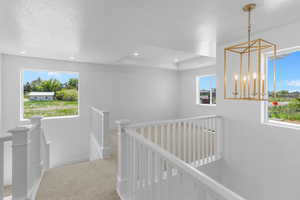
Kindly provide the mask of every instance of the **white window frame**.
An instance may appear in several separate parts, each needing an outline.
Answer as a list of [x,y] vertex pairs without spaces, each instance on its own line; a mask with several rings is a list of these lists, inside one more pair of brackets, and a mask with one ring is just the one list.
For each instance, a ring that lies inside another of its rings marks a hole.
[[205,106],[216,106],[216,102],[214,105],[212,102],[212,92],[210,88],[210,96],[211,96],[210,100],[210,104],[204,104],[200,103],[200,89],[199,91],[200,87],[199,89],[200,83],[200,78],[208,77],[212,76],[216,77],[216,74],[207,74],[203,75],[200,75],[196,76],[196,81],[195,79],[196,87],[196,105]]
[[[289,123],[287,122],[282,122],[269,119],[268,114],[268,101],[265,101],[261,103],[261,118],[262,124],[267,125],[278,127],[287,128],[293,129],[300,130],[300,124]],[[296,51],[300,51],[300,46],[296,46],[296,47],[282,49],[277,51],[277,55],[292,53]],[[263,64],[267,64],[269,57],[273,56],[273,52],[265,52],[267,53],[263,53],[262,59],[262,66],[263,66]],[[264,74],[266,74],[266,80],[267,80],[269,80],[267,74],[268,76],[268,71]],[[266,92],[267,90],[268,92],[268,81],[267,82]],[[265,68],[268,70],[268,67]],[[260,67],[263,69],[264,67]]]
[[77,74],[78,76],[78,114],[76,115],[57,116],[49,117],[43,117],[43,119],[60,119],[75,118],[79,118],[80,116],[80,74],[79,72],[67,71],[51,70],[43,69],[39,69],[25,68],[20,71],[20,101],[19,99],[20,105],[20,114],[19,118],[21,122],[23,121],[27,121],[31,120],[29,119],[24,118],[24,87],[23,83],[24,77],[24,72],[27,71],[47,72],[68,73],[69,74]]

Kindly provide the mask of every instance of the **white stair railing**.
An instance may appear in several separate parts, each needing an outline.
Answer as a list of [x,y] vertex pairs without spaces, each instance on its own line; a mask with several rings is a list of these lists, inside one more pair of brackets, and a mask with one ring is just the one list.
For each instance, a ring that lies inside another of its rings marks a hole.
[[222,125],[222,118],[214,115],[209,116],[201,116],[190,118],[170,120],[142,123],[130,125],[127,127],[135,130],[149,140],[181,159],[195,167],[198,167],[221,158],[222,148],[222,129],[220,128]]
[[94,107],[91,107],[90,110],[90,158],[91,162],[93,160],[102,159],[110,157],[111,153],[110,137],[109,124],[109,112],[103,111],[98,109]]
[[12,199],[15,200],[28,200],[26,199],[34,200],[41,180],[45,169],[49,168],[49,161],[50,143],[46,139],[41,123],[42,117],[32,117],[30,120],[30,125],[22,126],[9,130],[9,134],[5,135],[0,138],[1,157],[0,162],[1,169],[0,176],[0,199],[3,200],[3,189],[4,185],[3,180],[4,164],[4,143],[12,140]]
[[[130,124],[128,120],[122,120],[117,122],[119,125],[119,160],[117,186],[118,193],[122,200],[213,200],[246,200],[206,175],[196,168],[194,163],[215,160],[221,157],[222,153],[221,146],[221,131],[221,121],[214,124],[206,120],[221,120],[221,118],[214,116],[201,117],[178,120],[174,120],[133,125]],[[163,130],[170,124],[177,124],[177,133],[184,136],[177,138],[176,136],[175,139],[168,135],[169,131],[156,131],[156,126],[160,126]],[[194,148],[193,143],[196,137],[194,133],[198,131],[199,136],[207,134],[199,140],[201,145],[204,145],[204,151]],[[177,151],[179,146],[184,144],[179,141],[185,136],[185,141],[193,146],[191,148],[186,145],[186,151],[182,150]],[[146,132],[138,128],[151,126],[154,130]],[[161,142],[162,139],[154,140],[157,134],[162,134],[166,142]],[[182,131],[182,126],[192,130],[196,129],[195,132],[191,131]],[[171,148],[175,143],[175,151]],[[214,134],[214,136],[209,136],[209,134]],[[189,137],[192,137],[191,143]],[[170,146],[167,145],[170,140]],[[205,122],[198,122],[201,121],[205,120]],[[211,143],[212,147],[208,144]],[[199,158],[196,158],[198,154]]]

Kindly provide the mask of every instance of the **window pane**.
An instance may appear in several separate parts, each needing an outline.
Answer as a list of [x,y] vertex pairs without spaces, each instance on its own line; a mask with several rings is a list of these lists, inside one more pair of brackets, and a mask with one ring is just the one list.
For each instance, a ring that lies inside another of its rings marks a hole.
[[277,95],[275,99],[271,91],[273,91],[273,60],[268,60],[268,80],[269,96],[268,113],[269,119],[280,121],[300,124],[300,70],[299,66],[300,62],[300,51],[291,53],[280,56],[280,58],[276,60],[277,78],[276,84],[277,86]]
[[216,80],[215,76],[205,76],[203,77],[198,77],[199,89],[199,103],[202,104],[211,104],[211,103],[215,104],[216,100]]
[[79,74],[77,73],[57,72],[39,71],[27,70],[23,72],[23,94],[24,98],[23,109],[23,118],[26,119],[37,115],[45,117],[50,117],[65,116],[78,115],[78,96]]
[[212,84],[211,88],[212,94],[212,104],[216,104],[216,78],[214,75],[212,78]]

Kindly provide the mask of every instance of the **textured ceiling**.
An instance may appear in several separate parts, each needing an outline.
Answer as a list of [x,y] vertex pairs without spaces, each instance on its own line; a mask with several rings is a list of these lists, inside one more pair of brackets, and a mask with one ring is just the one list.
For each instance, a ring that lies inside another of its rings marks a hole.
[[[246,15],[240,10],[244,4],[256,1],[240,0],[146,0],[25,0],[0,0],[0,51],[4,53],[38,57],[80,61],[85,62],[135,65],[176,69],[182,69],[189,68],[189,59],[197,68],[197,62],[202,65],[208,61],[213,62],[216,44],[243,38],[246,34]],[[300,19],[299,0],[257,0],[258,7],[254,16],[254,31],[260,32],[281,25],[293,22]]]

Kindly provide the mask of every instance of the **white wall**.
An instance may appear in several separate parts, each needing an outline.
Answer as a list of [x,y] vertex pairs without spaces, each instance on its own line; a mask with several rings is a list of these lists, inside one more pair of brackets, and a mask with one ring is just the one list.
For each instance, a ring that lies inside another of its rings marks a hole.
[[118,119],[125,118],[135,121],[175,118],[177,114],[176,110],[177,106],[178,88],[177,71],[164,70],[153,68],[107,66],[91,64],[68,62],[34,58],[29,58],[17,56],[4,55],[3,60],[3,72],[2,76],[3,80],[3,124],[5,130],[17,126],[20,122],[20,73],[22,69],[37,69],[78,72],[80,73],[80,117],[76,118],[54,119],[46,119],[43,124],[48,138],[52,141],[51,148],[51,162],[52,166],[56,166],[80,160],[84,160],[88,158],[88,150],[89,118],[88,106],[92,105],[106,110],[111,113],[111,127],[114,127],[114,121]]
[[216,110],[216,106],[198,105],[196,103],[196,77],[199,76],[203,75],[216,74],[216,71],[215,66],[209,66],[205,67],[202,67],[198,69],[195,70],[179,71],[179,87],[180,95],[178,96],[179,100],[179,113],[180,117],[185,117],[199,115],[215,114]]
[[0,132],[1,132],[0,134],[3,134],[2,123],[2,89],[3,91],[2,86],[2,64],[3,58],[2,60],[3,55],[1,53],[0,55]]
[[[261,124],[260,121],[261,108],[259,102],[237,101],[224,100],[223,85],[223,52],[224,46],[219,46],[217,50],[217,75],[218,83],[217,88],[219,89],[217,93],[217,114],[224,116],[225,120],[225,157],[222,168],[222,179],[225,184],[249,200],[276,200],[299,199],[300,195],[299,185],[300,183],[300,158],[299,154],[300,150],[300,130],[273,127]],[[300,29],[300,23],[283,26],[258,35],[254,38],[261,37],[270,41],[278,44],[280,48],[286,48],[300,45],[300,39],[299,35]]]

